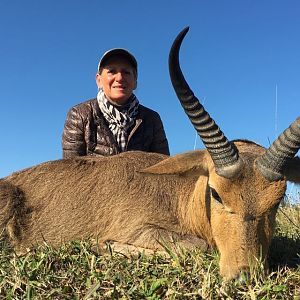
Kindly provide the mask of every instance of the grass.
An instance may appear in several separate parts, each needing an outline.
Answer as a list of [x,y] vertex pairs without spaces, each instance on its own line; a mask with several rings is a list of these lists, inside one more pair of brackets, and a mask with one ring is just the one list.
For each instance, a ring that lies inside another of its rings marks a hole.
[[91,241],[77,241],[65,244],[59,249],[54,249],[46,245],[40,247],[22,257],[17,257],[4,242],[0,242],[0,299],[126,299],[146,299],[151,300],[164,299],[285,299],[300,300],[300,206],[287,204],[281,207],[277,217],[278,224],[275,236],[270,249],[270,273],[265,275],[261,266],[257,267],[243,282],[233,281],[225,284],[219,276],[218,261],[218,253],[185,252],[179,255],[172,255],[168,258],[160,255],[147,256],[142,254],[130,257],[109,251],[104,255],[96,255]]

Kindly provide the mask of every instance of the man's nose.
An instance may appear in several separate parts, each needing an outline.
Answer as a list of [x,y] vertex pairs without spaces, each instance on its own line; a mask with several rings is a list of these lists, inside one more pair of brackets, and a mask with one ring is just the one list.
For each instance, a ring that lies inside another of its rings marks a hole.
[[123,80],[123,76],[124,77],[122,72],[118,72],[117,74],[116,72],[116,78],[115,76],[116,81],[120,81]]

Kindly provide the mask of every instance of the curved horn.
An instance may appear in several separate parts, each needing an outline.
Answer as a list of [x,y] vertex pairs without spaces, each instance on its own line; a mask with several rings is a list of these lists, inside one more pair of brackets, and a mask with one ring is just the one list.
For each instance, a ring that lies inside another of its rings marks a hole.
[[263,155],[256,160],[256,166],[263,176],[270,181],[275,181],[283,179],[284,173],[284,168],[287,162],[296,155],[300,147],[300,116],[273,142],[273,143],[266,151]]
[[206,111],[199,101],[194,95],[186,81],[182,73],[179,62],[179,52],[181,44],[185,36],[189,29],[189,27],[187,27],[181,31],[176,38],[171,48],[169,56],[169,71],[173,87],[181,104],[197,132],[202,140],[210,155],[214,163],[216,171],[219,175],[228,178],[234,177],[239,171],[242,165],[241,159],[239,159],[239,154],[237,149],[234,144],[229,141],[214,121]]

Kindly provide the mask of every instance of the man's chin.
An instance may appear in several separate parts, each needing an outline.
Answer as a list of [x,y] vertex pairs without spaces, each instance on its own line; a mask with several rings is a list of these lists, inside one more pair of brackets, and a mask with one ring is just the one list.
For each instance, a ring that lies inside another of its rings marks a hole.
[[123,105],[128,101],[129,97],[130,96],[124,95],[120,96],[122,95],[111,98],[110,99],[113,104],[122,105]]

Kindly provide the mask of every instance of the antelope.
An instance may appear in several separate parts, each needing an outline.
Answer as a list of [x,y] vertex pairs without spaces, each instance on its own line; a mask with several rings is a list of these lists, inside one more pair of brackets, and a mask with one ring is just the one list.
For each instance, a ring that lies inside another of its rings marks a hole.
[[0,233],[15,249],[16,253],[23,253],[44,241],[56,247],[67,241],[94,237],[100,244],[110,241],[147,250],[164,251],[165,247],[206,250],[210,248],[217,248],[220,253],[220,274],[227,280],[238,277],[243,272],[249,270],[251,264],[260,256],[265,262],[275,226],[275,218],[278,206],[285,193],[287,181],[300,182],[300,168],[299,157],[295,156],[300,146],[300,118],[296,119],[277,139],[268,149],[250,141],[244,140],[229,141],[192,92],[182,73],[179,62],[179,52],[183,39],[190,28],[187,27],[178,34],[171,48],[169,56],[169,70],[172,83],[178,98],[188,117],[205,145],[205,149],[192,151],[171,156],[135,151],[107,157],[82,157],[46,162],[12,174],[0,180]]

